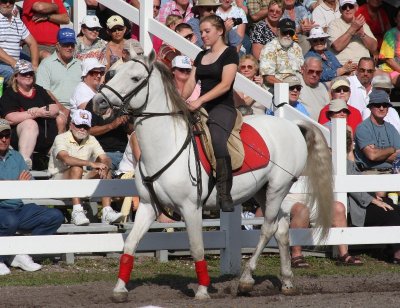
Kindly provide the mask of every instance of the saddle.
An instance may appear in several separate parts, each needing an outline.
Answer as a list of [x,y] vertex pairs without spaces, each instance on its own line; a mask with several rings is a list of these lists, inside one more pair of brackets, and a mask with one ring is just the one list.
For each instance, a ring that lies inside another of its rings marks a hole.
[[[243,164],[245,155],[244,154],[244,149],[240,134],[243,122],[243,117],[241,113],[237,109],[237,115],[234,127],[228,140],[228,151],[230,155],[231,159],[232,170],[239,169]],[[208,116],[207,111],[202,107],[199,114],[200,118],[195,124],[194,132],[200,137],[201,144],[205,155],[211,166],[215,176],[216,164],[216,159],[214,153],[213,147],[211,141],[211,137],[209,129],[207,124]]]

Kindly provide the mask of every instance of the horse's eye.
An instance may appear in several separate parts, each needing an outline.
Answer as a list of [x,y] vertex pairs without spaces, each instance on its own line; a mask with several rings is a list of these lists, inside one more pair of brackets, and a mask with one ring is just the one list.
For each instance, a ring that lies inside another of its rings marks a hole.
[[140,78],[138,77],[132,77],[131,79],[133,80],[131,81],[138,82],[140,81]]

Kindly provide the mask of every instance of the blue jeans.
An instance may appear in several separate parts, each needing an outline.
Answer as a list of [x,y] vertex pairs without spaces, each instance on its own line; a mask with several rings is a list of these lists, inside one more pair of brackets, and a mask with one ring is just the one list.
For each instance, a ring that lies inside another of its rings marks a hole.
[[111,170],[113,171],[118,170],[120,161],[122,160],[123,154],[122,152],[117,151],[115,152],[106,152],[107,156],[111,159],[112,163]]
[[13,68],[9,65],[8,64],[0,63],[0,76],[3,76],[4,78],[4,84],[6,84],[11,77],[13,73]]
[[[26,204],[18,208],[0,208],[0,236],[13,236],[18,231],[31,232],[32,235],[53,235],[64,221],[64,216],[58,209],[54,209],[43,207],[33,203],[29,204]],[[0,260],[1,262],[5,259],[0,255]]]

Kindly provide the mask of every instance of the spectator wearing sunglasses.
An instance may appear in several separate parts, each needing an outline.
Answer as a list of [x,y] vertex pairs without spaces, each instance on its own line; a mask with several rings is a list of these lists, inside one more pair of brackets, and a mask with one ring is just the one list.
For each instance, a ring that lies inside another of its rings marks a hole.
[[320,82],[328,82],[338,76],[341,76],[346,74],[350,74],[356,70],[357,64],[352,62],[351,60],[347,61],[344,65],[340,64],[335,55],[329,50],[327,50],[327,40],[329,35],[325,33],[321,27],[316,27],[311,29],[309,37],[307,39],[311,45],[311,49],[305,54],[305,58],[310,57],[319,57],[322,61],[323,71],[321,75]]
[[[176,87],[178,91],[178,93],[182,93],[184,86],[186,82],[189,78],[192,70],[192,63],[189,57],[181,55],[178,55],[172,60],[171,69]],[[200,84],[196,84],[196,85],[192,93],[188,99],[188,101],[193,101],[197,99],[200,95]]]
[[377,48],[377,41],[366,22],[363,15],[356,16],[356,12],[358,7],[356,0],[340,0],[340,5],[341,17],[334,20],[329,24],[327,33],[330,35],[331,46],[331,50],[336,56],[340,63],[344,65],[350,60],[357,62],[363,57],[368,57],[376,52]]
[[9,80],[13,73],[15,65],[20,58],[20,43],[23,42],[27,44],[29,48],[34,69],[36,70],[39,63],[39,53],[37,43],[35,39],[24,24],[19,17],[14,15],[13,12],[15,0],[0,0],[0,31],[1,35],[0,44],[0,75],[4,77],[5,83]]
[[37,84],[46,89],[56,102],[60,109],[60,117],[57,117],[57,124],[59,132],[65,132],[67,120],[70,112],[70,99],[76,87],[81,80],[81,61],[74,57],[76,41],[74,30],[67,28],[61,28],[58,33],[57,38],[56,50],[53,54],[42,61],[39,66],[37,74]]
[[95,58],[88,58],[83,60],[81,64],[82,70],[82,80],[76,87],[72,96],[70,100],[71,106],[71,112],[77,109],[85,109],[87,104],[93,97],[97,93],[101,83],[103,77],[105,73],[105,66],[101,63]]
[[278,24],[279,30],[277,34],[277,37],[264,46],[260,54],[260,74],[263,76],[265,84],[270,87],[275,83],[280,83],[285,77],[293,75],[299,74],[304,61],[304,60],[301,48],[297,43],[292,40],[295,33],[295,22],[290,19],[286,18],[280,20]]
[[389,95],[383,90],[379,90],[373,89],[369,95],[369,102],[367,106],[371,112],[370,116],[361,123],[357,128],[355,136],[355,158],[358,168],[368,174],[383,174],[392,172],[392,162],[400,152],[400,135],[397,131],[394,126],[384,120],[388,112],[388,108],[392,106],[389,99]]
[[50,56],[56,50],[57,36],[60,26],[60,25],[69,24],[70,20],[67,11],[64,6],[62,0],[25,0],[23,4],[22,16],[22,20],[38,43],[39,47],[40,59]]
[[[192,10],[194,14],[194,17],[190,19],[187,23],[191,26],[197,40],[195,44],[201,48],[205,48],[204,44],[200,30],[200,20],[204,17],[214,15],[221,4],[219,0],[198,0]],[[235,29],[233,29],[234,25],[232,19],[227,19],[224,23],[226,31],[226,38],[229,46],[235,46],[238,53],[242,44],[242,39]]]
[[[331,96],[333,100],[338,100],[338,99],[342,100],[347,104],[349,100],[351,93],[350,83],[347,77],[342,76],[336,78],[332,80],[331,91]],[[350,105],[346,105],[349,112],[347,119],[347,123],[351,128],[353,133],[355,132],[357,127],[363,120],[360,111],[356,108]],[[329,119],[333,116],[330,114],[331,108],[330,104],[324,107],[321,111],[318,120],[319,124],[325,124],[331,120]]]
[[296,109],[305,115],[309,117],[310,115],[306,108],[299,100],[300,95],[302,88],[301,82],[299,78],[297,76],[293,75],[285,78],[283,80],[284,83],[288,83],[289,87],[289,105]]
[[322,73],[322,62],[320,58],[314,57],[309,57],[305,59],[302,69],[301,83],[302,81],[302,90],[300,94],[300,101],[306,106],[307,110],[310,114],[310,117],[317,122],[321,109],[328,104],[330,100],[328,92],[324,84],[320,82],[320,77]]
[[102,28],[101,27],[98,17],[94,15],[86,15],[82,21],[81,26],[81,32],[78,34],[76,47],[75,50],[75,57],[81,61],[87,58],[95,58],[101,62],[101,63],[106,64],[106,60],[105,55],[107,42],[103,40],[99,37],[99,33]]
[[20,152],[29,168],[32,169],[32,155],[34,151],[46,156],[53,143],[55,137],[57,133],[56,117],[58,116],[59,108],[49,95],[45,89],[35,83],[35,75],[33,67],[31,63],[25,60],[19,60],[15,66],[14,73],[10,80],[10,87],[7,88],[0,100],[0,107],[1,111],[0,116],[5,118],[11,124],[12,141],[11,146]]
[[[111,179],[111,174],[110,169],[111,163],[110,158],[107,156],[97,140],[89,132],[91,125],[92,115],[89,111],[78,109],[71,116],[70,129],[66,132],[57,136],[51,149],[50,155],[49,168],[48,168],[53,180],[70,179],[78,180],[79,179]],[[119,221],[123,218],[122,214],[114,211],[111,207],[111,197],[102,197],[102,222],[110,224]],[[90,222],[86,216],[81,203],[80,198],[72,198],[73,209],[71,215],[71,223],[79,226],[84,225],[88,225]],[[88,170],[84,167],[89,167],[92,169]]]

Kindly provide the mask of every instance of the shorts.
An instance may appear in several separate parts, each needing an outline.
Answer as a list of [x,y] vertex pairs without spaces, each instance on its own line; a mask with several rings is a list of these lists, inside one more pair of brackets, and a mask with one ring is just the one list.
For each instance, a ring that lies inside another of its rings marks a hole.
[[288,218],[289,220],[290,218],[290,213],[292,208],[295,203],[300,203],[304,204],[309,208],[310,212],[310,224],[313,225],[315,224],[317,213],[317,206],[313,206],[310,210],[310,207],[307,202],[307,194],[299,194],[295,193],[293,194],[288,194],[284,199],[281,206],[281,211],[283,216]]
[[[50,179],[51,180],[66,180],[63,173],[59,173],[52,175]],[[89,171],[84,169],[82,177],[82,179],[92,179],[89,176]],[[67,169],[63,171],[69,170]]]

